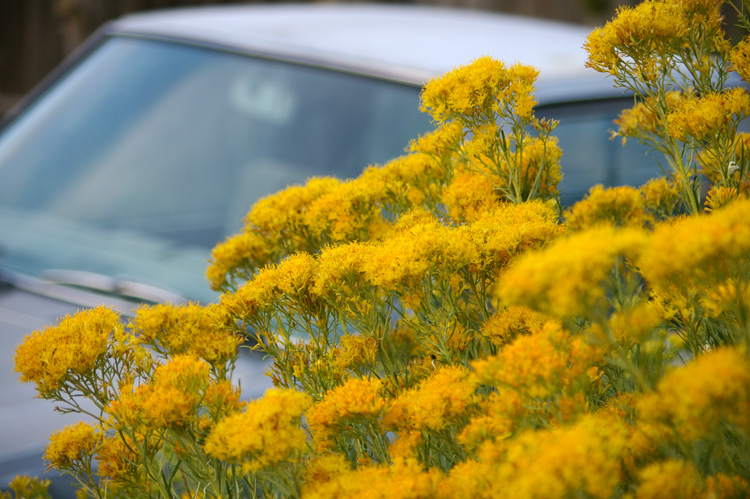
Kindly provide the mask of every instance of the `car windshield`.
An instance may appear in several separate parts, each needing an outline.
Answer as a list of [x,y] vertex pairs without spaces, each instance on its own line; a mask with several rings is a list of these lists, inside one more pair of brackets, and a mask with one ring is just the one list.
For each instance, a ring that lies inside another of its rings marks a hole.
[[182,44],[113,35],[105,41],[8,127],[0,139],[0,266],[35,277],[50,269],[72,269],[149,283],[194,300],[211,301],[216,297],[203,277],[211,246],[238,230],[251,204],[258,198],[314,176],[355,177],[368,164],[381,163],[402,154],[409,139],[431,128],[429,118],[417,110],[419,88],[360,76]]

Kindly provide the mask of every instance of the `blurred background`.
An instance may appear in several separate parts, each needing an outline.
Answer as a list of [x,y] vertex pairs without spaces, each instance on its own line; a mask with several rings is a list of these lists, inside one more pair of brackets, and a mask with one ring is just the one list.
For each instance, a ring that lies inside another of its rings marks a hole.
[[[131,12],[186,6],[239,3],[250,3],[236,0],[0,0],[0,116],[37,83],[88,36],[104,22]],[[613,15],[618,5],[635,4],[638,0],[623,1],[611,0],[414,0],[410,1],[396,0],[400,3],[418,3],[514,13],[594,26],[602,25]]]

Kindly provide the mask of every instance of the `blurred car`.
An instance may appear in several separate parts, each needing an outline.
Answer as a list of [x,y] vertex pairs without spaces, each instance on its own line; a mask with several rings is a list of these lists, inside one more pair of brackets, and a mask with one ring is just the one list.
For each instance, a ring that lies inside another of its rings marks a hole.
[[[584,67],[586,56],[581,48],[590,28],[483,12],[410,6],[340,5],[280,5],[180,9],[127,16],[105,25],[5,118],[0,130],[0,352],[0,484],[4,485],[17,473],[42,474],[41,451],[51,430],[76,421],[76,417],[55,415],[52,404],[36,399],[33,387],[19,384],[13,369],[13,352],[24,336],[77,309],[105,303],[126,315],[136,303],[211,301],[217,298],[203,277],[211,247],[238,229],[249,207],[258,198],[313,176],[355,177],[366,165],[384,162],[403,153],[408,140],[432,128],[427,116],[418,111],[420,86],[428,80],[483,55],[536,66],[541,72],[536,95],[541,104],[537,113],[561,120],[557,133],[564,153],[562,199],[569,203],[581,197],[592,184],[641,184],[659,171],[654,161],[643,161],[644,150],[636,145],[624,149],[606,133],[618,111],[633,102],[597,73]],[[257,396],[268,386],[260,360],[245,355],[239,367],[245,397]]]

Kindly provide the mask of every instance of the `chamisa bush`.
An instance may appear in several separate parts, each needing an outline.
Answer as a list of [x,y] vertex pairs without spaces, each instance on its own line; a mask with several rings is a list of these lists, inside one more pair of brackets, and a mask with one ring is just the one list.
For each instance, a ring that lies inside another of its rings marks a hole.
[[[25,339],[14,357],[22,381],[36,384],[40,396],[91,418],[52,434],[45,456],[50,466],[75,477],[84,497],[482,498],[487,497],[744,497],[750,495],[750,227],[750,136],[739,132],[739,124],[750,112],[750,96],[744,86],[728,88],[730,72],[750,78],[750,37],[733,45],[726,34],[719,1],[647,0],[634,7],[622,7],[614,19],[585,40],[590,65],[639,97],[619,118],[614,136],[643,141],[664,154],[664,175],[641,187],[593,188],[585,199],[562,212],[557,201],[561,153],[554,135],[555,123],[534,116],[536,69],[481,58],[426,84],[420,106],[435,120],[436,130],[409,143],[407,154],[349,181],[317,177],[256,202],[242,231],[215,247],[206,277],[223,293],[219,303],[143,306],[128,320],[105,308],[83,311]],[[258,400],[243,401],[231,380],[238,347],[247,339],[274,362],[268,373],[275,387]],[[19,497],[43,495],[44,482],[20,476],[11,484]],[[699,178],[710,188],[704,199]]]

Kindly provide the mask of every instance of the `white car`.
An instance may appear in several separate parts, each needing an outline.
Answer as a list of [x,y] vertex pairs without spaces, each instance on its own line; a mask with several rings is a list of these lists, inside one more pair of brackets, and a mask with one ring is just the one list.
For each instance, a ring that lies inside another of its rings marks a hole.
[[[354,177],[367,165],[384,162],[403,153],[408,140],[432,128],[427,116],[418,111],[420,87],[428,80],[486,54],[511,64],[517,61],[540,68],[538,114],[560,119],[557,131],[563,151],[562,201],[569,203],[581,197],[592,184],[640,184],[659,172],[655,161],[644,159],[644,148],[609,141],[607,130],[618,111],[633,102],[601,75],[584,67],[586,56],[581,47],[591,28],[484,12],[409,6],[317,4],[196,8],[132,15],[105,25],[6,117],[0,130],[0,328],[0,485],[19,472],[34,474],[44,471],[40,453],[50,432],[76,419],[55,414],[50,403],[34,399],[33,387],[20,385],[13,370],[12,354],[25,335],[78,308],[106,303],[126,314],[137,302],[211,301],[216,298],[203,277],[211,247],[240,228],[242,217],[257,198],[314,176]],[[246,397],[255,396],[268,386],[259,360],[247,356],[240,367]]]

